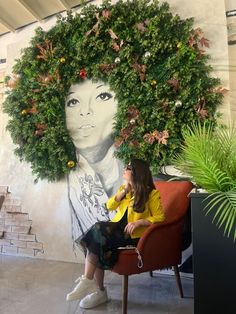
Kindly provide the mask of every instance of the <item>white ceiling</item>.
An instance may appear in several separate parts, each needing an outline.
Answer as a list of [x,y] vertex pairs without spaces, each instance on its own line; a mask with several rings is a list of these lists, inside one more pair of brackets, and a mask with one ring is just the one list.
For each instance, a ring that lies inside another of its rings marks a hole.
[[0,36],[8,32],[13,32],[18,29],[26,25],[39,21],[43,21],[45,18],[63,11],[71,9],[85,2],[89,2],[90,1],[76,0],[0,0]]

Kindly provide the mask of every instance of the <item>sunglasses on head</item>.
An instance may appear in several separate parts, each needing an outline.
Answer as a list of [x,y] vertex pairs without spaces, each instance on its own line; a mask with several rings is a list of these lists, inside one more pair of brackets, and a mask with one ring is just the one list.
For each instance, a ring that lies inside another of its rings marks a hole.
[[132,171],[133,171],[133,169],[131,165],[127,165],[125,168],[125,170]]

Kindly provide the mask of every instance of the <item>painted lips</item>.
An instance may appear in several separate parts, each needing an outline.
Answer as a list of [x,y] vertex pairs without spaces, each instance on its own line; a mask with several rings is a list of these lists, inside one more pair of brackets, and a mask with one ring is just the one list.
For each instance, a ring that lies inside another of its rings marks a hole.
[[87,125],[82,125],[82,126],[78,128],[82,130],[84,129],[88,129],[93,128],[96,126],[89,124],[85,124]]

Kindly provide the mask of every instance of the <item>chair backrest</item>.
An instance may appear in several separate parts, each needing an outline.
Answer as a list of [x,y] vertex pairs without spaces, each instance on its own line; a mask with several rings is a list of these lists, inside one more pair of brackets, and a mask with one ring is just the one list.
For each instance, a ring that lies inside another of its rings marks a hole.
[[193,187],[192,183],[188,181],[155,181],[154,183],[156,188],[160,191],[162,206],[166,217],[165,221],[169,223],[169,222],[174,221],[179,218],[185,215],[189,205],[189,200],[188,195]]

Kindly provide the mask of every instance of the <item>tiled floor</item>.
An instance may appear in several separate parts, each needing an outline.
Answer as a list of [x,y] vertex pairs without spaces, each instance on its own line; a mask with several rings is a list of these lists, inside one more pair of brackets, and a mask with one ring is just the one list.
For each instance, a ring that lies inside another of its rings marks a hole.
[[[0,255],[0,314],[73,314],[86,313],[90,314],[99,313],[111,313],[116,314],[121,313],[121,276],[107,272],[105,280],[110,300],[109,302],[92,310],[83,310],[79,308],[79,302],[76,301],[69,303],[65,301],[65,296],[74,286],[74,280],[83,272],[83,265],[79,264],[60,262],[18,257]],[[158,274],[151,278],[148,273],[130,277],[129,282],[129,291],[128,314],[193,314],[193,282],[191,278],[182,277],[182,281],[185,297],[184,299],[180,299],[174,276]]]

